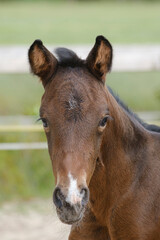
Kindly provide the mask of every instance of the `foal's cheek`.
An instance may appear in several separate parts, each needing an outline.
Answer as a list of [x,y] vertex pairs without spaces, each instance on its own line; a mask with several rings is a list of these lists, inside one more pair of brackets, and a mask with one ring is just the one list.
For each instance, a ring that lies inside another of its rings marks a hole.
[[87,175],[86,173],[87,177],[87,181],[86,179],[87,182],[88,187],[89,186],[91,179],[95,170],[96,164],[96,156],[95,156],[91,158],[90,158],[87,165],[88,165],[87,170]]
[[90,156],[88,163],[87,162],[88,168],[87,180],[87,184],[88,186],[90,182],[95,170],[97,162],[98,156],[99,158],[99,149],[102,142],[102,135],[100,136],[95,136],[93,144],[93,149],[94,149],[91,155]]

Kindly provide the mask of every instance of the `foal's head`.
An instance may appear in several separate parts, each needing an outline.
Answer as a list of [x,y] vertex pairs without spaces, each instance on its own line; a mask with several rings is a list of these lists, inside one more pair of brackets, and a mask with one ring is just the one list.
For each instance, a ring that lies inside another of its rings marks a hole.
[[42,100],[40,110],[40,117],[42,121],[47,138],[50,157],[52,162],[56,185],[53,195],[53,200],[56,206],[58,215],[61,220],[66,223],[71,224],[78,221],[82,218],[85,207],[89,199],[89,184],[95,169],[96,163],[99,156],[99,152],[103,134],[109,116],[109,112],[107,104],[107,96],[105,86],[105,81],[106,73],[111,69],[112,55],[112,48],[110,43],[102,36],[97,36],[95,45],[88,56],[86,60],[79,59],[76,54],[69,50],[61,48],[57,49],[58,61],[53,54],[46,49],[40,40],[36,40],[29,49],[29,61],[31,66],[32,72],[40,77],[45,90]]

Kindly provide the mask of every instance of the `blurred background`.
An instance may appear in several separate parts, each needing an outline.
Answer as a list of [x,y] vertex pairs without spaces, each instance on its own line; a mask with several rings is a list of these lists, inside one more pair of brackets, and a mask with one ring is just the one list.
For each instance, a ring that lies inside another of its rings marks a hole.
[[[43,131],[42,126],[35,121],[39,116],[39,109],[43,88],[38,79],[30,74],[27,55],[27,51],[29,47],[35,39],[41,39],[46,46],[52,51],[58,46],[64,46],[75,50],[80,57],[85,57],[94,44],[97,35],[104,35],[112,44],[114,49],[113,72],[107,76],[107,83],[124,101],[127,105],[141,116],[144,120],[160,125],[160,0],[150,0],[143,1],[139,0],[99,0],[95,1],[75,0],[48,0],[44,1],[36,0],[23,0],[15,1],[0,0],[0,235],[3,236],[2,240],[11,239],[36,239],[37,234],[26,237],[24,228],[21,235],[15,235],[17,232],[15,216],[15,212],[21,210],[19,214],[23,215],[25,209],[38,209],[37,219],[42,219],[41,223],[43,226],[47,206],[50,206],[48,211],[52,213],[52,203],[51,203],[54,181],[51,164],[46,147],[46,140]],[[47,233],[40,236],[46,239],[63,239],[60,237],[53,237],[52,230],[45,229],[46,232],[51,232],[50,236],[46,237]],[[26,226],[23,219],[16,217],[19,225]],[[13,223],[9,225],[8,215]],[[41,225],[32,225],[36,228],[40,228]],[[33,223],[30,217],[27,222]],[[52,220],[49,225],[52,229]]]

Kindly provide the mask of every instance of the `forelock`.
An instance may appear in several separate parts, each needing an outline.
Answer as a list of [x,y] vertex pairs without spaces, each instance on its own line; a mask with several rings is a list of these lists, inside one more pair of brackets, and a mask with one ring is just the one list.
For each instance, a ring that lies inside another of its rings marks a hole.
[[80,67],[84,66],[85,62],[85,61],[80,58],[76,55],[76,53],[69,49],[65,48],[57,48],[55,51],[55,52],[57,56],[59,65],[65,67]]

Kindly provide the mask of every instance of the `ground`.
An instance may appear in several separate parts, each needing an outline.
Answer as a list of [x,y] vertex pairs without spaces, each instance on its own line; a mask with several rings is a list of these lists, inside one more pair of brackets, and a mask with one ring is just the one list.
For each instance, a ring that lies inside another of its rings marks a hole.
[[17,202],[11,203],[5,203],[0,209],[0,239],[3,240],[59,240],[64,239],[62,240],[67,240],[70,228],[70,226],[65,224],[61,223],[57,216],[52,202],[48,200],[39,200],[34,200],[21,203]]

